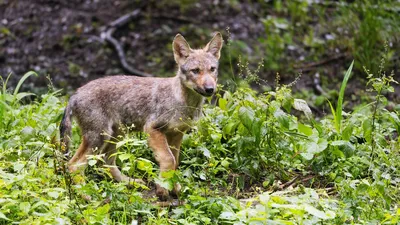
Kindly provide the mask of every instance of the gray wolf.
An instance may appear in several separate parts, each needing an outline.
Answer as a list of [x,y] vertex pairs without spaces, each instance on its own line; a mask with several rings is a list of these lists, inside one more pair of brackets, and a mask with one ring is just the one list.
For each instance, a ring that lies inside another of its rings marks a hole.
[[[110,173],[116,181],[141,181],[137,179],[132,179],[122,174],[116,165],[116,146],[108,141],[112,137],[117,137],[121,133],[120,125],[134,126],[134,130],[148,132],[148,143],[153,151],[160,168],[160,177],[162,172],[177,169],[179,162],[179,153],[183,135],[189,129],[192,122],[199,118],[204,98],[213,95],[216,91],[220,53],[223,43],[221,33],[216,33],[209,43],[202,49],[192,49],[181,34],[176,34],[172,46],[175,60],[178,66],[176,76],[167,78],[124,76],[110,76],[94,80],[79,88],[76,93],[72,95],[66,107],[60,127],[60,134],[61,142],[67,152],[70,140],[72,117],[76,119],[82,134],[82,142],[72,158],[68,163],[69,172],[73,172],[84,167],[87,161],[87,155],[98,154],[104,154],[105,163],[110,166]],[[162,199],[168,197],[169,191],[157,184],[155,193]],[[175,184],[174,192],[179,192],[180,186]]]

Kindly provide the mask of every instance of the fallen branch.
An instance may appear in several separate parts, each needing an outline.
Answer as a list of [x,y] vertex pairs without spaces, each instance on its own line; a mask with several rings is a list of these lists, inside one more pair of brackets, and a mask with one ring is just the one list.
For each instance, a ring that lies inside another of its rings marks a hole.
[[297,176],[293,178],[287,182],[278,186],[277,189],[278,190],[284,190],[290,187],[294,187],[293,188],[300,184],[302,184],[307,181],[315,177],[315,175],[310,175],[306,177],[300,180],[299,181],[300,176]]
[[129,65],[129,64],[126,59],[122,46],[113,36],[113,34],[117,28],[119,28],[125,25],[130,21],[135,18],[139,15],[141,10],[139,9],[134,10],[134,11],[124,15],[110,23],[107,30],[101,34],[101,38],[105,40],[113,46],[117,52],[122,68],[127,72],[134,75],[145,77],[152,77],[153,75],[144,72],[136,69]]
[[325,188],[325,190],[328,196],[329,195],[334,195],[332,194],[336,193],[337,189],[336,191],[336,187],[327,187],[329,188]]
[[297,176],[287,182],[283,184],[282,183],[279,187],[279,190],[282,190],[290,186],[294,183],[296,182],[296,180],[301,176]]
[[326,64],[344,57],[347,55],[345,53],[341,53],[337,55],[334,55],[333,57],[319,61],[320,62],[314,62],[298,66],[294,66],[295,69],[299,69],[303,71],[309,71],[316,67]]

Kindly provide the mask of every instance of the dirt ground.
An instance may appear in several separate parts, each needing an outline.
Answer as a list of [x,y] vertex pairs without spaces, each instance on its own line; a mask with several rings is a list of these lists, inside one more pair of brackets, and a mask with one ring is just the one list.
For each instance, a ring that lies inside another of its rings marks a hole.
[[[221,4],[217,7],[212,6],[219,1],[203,1],[195,8],[183,9],[174,4],[157,5],[157,1],[131,1],[83,0],[56,1],[48,0],[22,0],[18,1],[4,0],[0,3],[0,21],[1,25],[0,44],[0,74],[4,77],[13,72],[12,81],[16,81],[27,71],[34,70],[41,74],[40,78],[31,79],[31,86],[47,86],[45,75],[49,74],[55,86],[59,88],[73,89],[89,80],[109,74],[117,74],[126,73],[121,68],[117,55],[112,47],[101,38],[101,34],[110,22],[131,11],[140,8],[142,13],[137,19],[121,29],[117,30],[114,35],[122,44],[126,53],[128,63],[137,69],[156,75],[162,69],[163,76],[167,75],[166,70],[173,75],[175,65],[170,47],[174,36],[179,32],[184,34],[188,41],[194,45],[207,42],[211,35],[211,31],[224,31],[229,25],[233,38],[246,39],[251,36],[257,36],[257,33],[263,32],[261,24],[257,24],[257,18],[251,15],[254,8],[248,7],[234,8]],[[232,16],[226,18],[228,14]]]

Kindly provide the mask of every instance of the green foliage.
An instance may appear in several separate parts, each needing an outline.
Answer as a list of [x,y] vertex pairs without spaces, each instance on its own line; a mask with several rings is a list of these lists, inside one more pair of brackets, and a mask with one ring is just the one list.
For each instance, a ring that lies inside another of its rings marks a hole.
[[[334,115],[315,120],[306,102],[293,97],[290,85],[280,85],[273,91],[259,93],[247,88],[239,88],[235,91],[224,91],[222,95],[218,95],[214,107],[210,104],[204,107],[204,116],[183,139],[180,170],[166,174],[163,179],[158,178],[158,168],[145,141],[146,135],[141,133],[114,137],[110,141],[116,144],[119,150],[117,154],[118,164],[126,175],[147,180],[145,185],[128,185],[112,182],[108,168],[103,165],[101,156],[89,156],[86,178],[79,174],[69,174],[64,171],[65,163],[54,139],[57,135],[57,125],[65,105],[58,96],[57,92],[38,96],[30,102],[22,102],[23,97],[31,93],[8,92],[5,81],[1,92],[0,153],[0,225],[15,222],[22,224],[134,224],[140,222],[146,224],[369,224],[396,224],[400,221],[399,198],[400,172],[399,140],[400,125],[399,112],[385,110],[386,99],[383,94],[394,90],[391,84],[397,84],[391,75],[387,76],[382,70],[376,73],[368,72],[369,84],[373,90],[375,101],[355,108],[352,112],[338,114],[338,110],[342,111],[345,85],[351,71],[351,65],[345,76]],[[165,209],[157,205],[151,191],[153,182],[171,189],[175,183],[181,183],[182,189],[179,198],[185,204]],[[75,143],[80,142],[77,130],[73,128]],[[90,196],[91,200],[85,201],[82,196]],[[69,178],[85,182],[69,182]]]
[[[339,52],[355,58],[355,71],[357,76],[361,76],[363,66],[376,71],[379,67],[381,57],[389,58],[386,68],[393,68],[399,43],[400,26],[398,22],[400,18],[398,11],[400,4],[397,0],[381,1],[358,0],[354,1],[323,1],[317,2],[301,0],[295,1],[257,1],[260,5],[259,14],[265,29],[265,34],[258,37],[257,48],[254,49],[257,54],[252,54],[254,59],[257,55],[265,60],[265,72],[278,71],[283,74],[293,73],[293,68],[301,68],[309,62],[319,62],[340,55]],[[393,50],[385,52],[384,42],[389,42]]]
[[360,70],[365,66],[370,69],[376,71],[379,67],[381,58],[384,57],[392,58],[394,51],[389,52],[385,51],[384,44],[386,42],[394,43],[399,42],[397,38],[400,33],[400,27],[398,23],[400,16],[398,12],[400,5],[399,1],[375,1],[359,0],[348,4],[343,2],[340,6],[334,24],[335,27],[340,26],[349,32],[344,38],[351,38],[346,41],[342,40],[343,44],[350,49],[352,54],[356,60],[355,66]]

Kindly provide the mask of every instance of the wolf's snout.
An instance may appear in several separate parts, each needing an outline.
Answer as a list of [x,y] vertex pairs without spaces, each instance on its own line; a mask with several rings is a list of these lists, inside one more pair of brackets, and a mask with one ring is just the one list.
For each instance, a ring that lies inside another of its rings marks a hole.
[[202,88],[206,96],[211,96],[216,90],[216,83],[214,79],[210,76],[204,76],[204,79],[202,84]]
[[205,91],[206,93],[211,95],[212,94],[214,93],[214,87],[205,87]]

